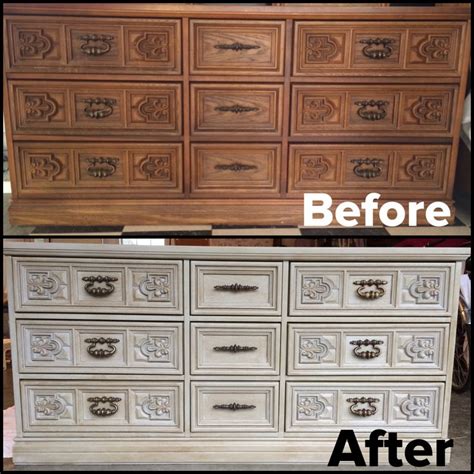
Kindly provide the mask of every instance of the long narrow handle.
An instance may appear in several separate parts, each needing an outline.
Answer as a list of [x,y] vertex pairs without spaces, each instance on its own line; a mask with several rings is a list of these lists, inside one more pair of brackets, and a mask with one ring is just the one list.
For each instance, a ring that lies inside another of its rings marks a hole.
[[215,409],[225,409],[233,411],[250,409],[254,409],[257,407],[254,405],[243,404],[235,403],[232,403],[228,404],[217,404],[212,407]]
[[262,47],[258,45],[244,44],[239,42],[235,42],[230,44],[224,44],[220,43],[214,45],[214,48],[224,50],[229,50],[237,52],[240,51],[255,49],[259,49]]
[[242,292],[255,291],[259,289],[259,287],[258,286],[248,285],[244,285],[237,283],[233,283],[235,284],[225,285],[218,285],[214,286],[214,289],[218,291]]
[[225,346],[216,346],[212,349],[215,351],[224,352],[238,353],[239,352],[249,352],[257,350],[257,347],[251,346],[242,346],[234,344],[235,345]]

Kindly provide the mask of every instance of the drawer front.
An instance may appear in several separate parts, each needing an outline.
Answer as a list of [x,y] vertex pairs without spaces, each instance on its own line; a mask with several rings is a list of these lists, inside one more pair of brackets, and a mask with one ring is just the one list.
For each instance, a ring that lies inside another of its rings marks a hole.
[[191,149],[192,157],[192,193],[197,194],[223,194],[227,196],[234,194],[242,195],[257,194],[263,195],[279,193],[280,187],[281,145],[277,144],[262,145],[256,144],[241,145],[237,144],[193,144]]
[[454,106],[458,88],[454,86],[432,86],[428,87],[412,86],[368,86],[294,85],[292,89],[292,107],[291,132],[292,136],[319,134],[323,132],[344,132],[360,134],[413,134],[417,136],[424,133],[448,136],[452,130]]
[[191,72],[198,74],[214,73],[223,74],[240,74],[244,75],[264,73],[274,75],[282,75],[284,59],[284,21],[233,21],[191,20]]
[[352,324],[289,324],[288,375],[344,374],[353,375],[384,374],[388,375],[427,374],[442,375],[446,373],[446,351],[449,332],[447,324],[414,325]]
[[326,314],[328,309],[330,314],[341,315],[341,308],[346,311],[363,310],[365,315],[391,314],[398,315],[394,310],[421,316],[450,315],[451,294],[453,270],[452,264],[439,264],[425,263],[397,265],[389,263],[377,264],[347,264],[343,266],[335,264],[292,263],[291,268],[290,293],[290,315],[299,315],[314,316]]
[[248,435],[249,432],[276,432],[278,428],[278,382],[191,382],[191,432],[228,432],[237,433],[241,432]]
[[[162,143],[150,144],[127,144],[113,145],[97,143],[90,144],[63,142],[64,143],[22,142],[15,145],[15,163],[18,180],[20,196],[40,196],[68,198],[90,198],[114,196],[123,198],[124,190],[134,195],[153,196],[171,194],[175,196],[183,193],[183,164],[182,145]],[[84,195],[84,189],[90,190],[90,194]]]
[[463,33],[463,23],[451,22],[432,22],[428,23],[411,22],[408,28],[406,22],[366,22],[351,23],[347,22],[318,22],[296,21],[295,26],[294,64],[293,69],[294,75],[320,75],[337,73],[359,75],[363,73],[372,74],[384,71],[393,74],[410,74],[459,75],[461,66],[461,40]]
[[47,259],[43,258],[29,259],[14,258],[17,295],[16,293],[16,307],[18,311],[44,311],[95,312],[99,307],[101,312],[115,312],[119,309],[124,312],[172,314],[182,314],[182,261],[162,261],[158,263],[143,261],[122,261],[118,263],[98,259],[87,261],[80,259]]
[[239,324],[227,323],[223,324],[207,323],[191,323],[191,374],[229,375],[233,374],[248,375],[279,375],[280,324]]
[[410,383],[362,382],[357,384],[342,382],[336,384],[327,382],[312,383],[287,382],[286,419],[286,432],[305,432],[308,436],[311,432],[316,435],[322,432],[337,432],[342,429],[351,429],[358,432],[367,432],[379,428],[396,431],[401,433],[416,432],[439,434],[442,429],[442,410],[444,399],[444,384],[436,382],[423,383],[415,382]]
[[165,136],[176,136],[181,134],[182,121],[181,114],[181,84],[120,83],[48,81],[46,85],[40,85],[34,81],[9,81],[10,93],[13,98],[13,118],[14,132],[29,133],[42,133],[53,132],[68,135],[89,135],[107,133],[113,135],[134,134],[148,132]]
[[46,381],[21,381],[23,430],[26,434],[39,432],[43,436],[74,435],[85,432],[99,436],[112,432],[116,434],[133,432],[174,433],[183,433],[183,382],[124,382],[112,381],[102,382],[94,380],[73,382],[56,380]]
[[195,315],[277,315],[281,315],[282,279],[282,263],[241,262],[206,262],[192,261],[191,266],[191,313]]
[[168,20],[156,19],[152,21],[115,19],[111,20],[91,18],[75,19],[70,18],[60,19],[48,17],[35,20],[30,17],[15,17],[7,20],[9,51],[9,70],[14,71],[30,71],[88,73],[97,72],[137,74],[144,73],[181,74],[181,20]]
[[69,373],[138,373],[169,374],[178,375],[183,373],[182,323],[169,323],[137,324],[108,322],[66,322],[24,321],[17,321],[17,332],[19,339],[19,372],[40,372],[44,373],[63,372],[66,367]]
[[191,128],[193,134],[218,133],[232,134],[237,133],[254,134],[281,135],[282,127],[282,85],[253,85],[239,84],[229,85],[207,84],[191,84]]
[[306,144],[290,145],[288,193],[299,194],[324,188],[331,189],[331,195],[345,194],[349,188],[351,193],[365,197],[368,188],[385,189],[399,195],[410,188],[416,187],[426,197],[426,193],[442,195],[446,193],[446,182],[444,178],[448,172],[450,163],[451,147],[446,145],[360,145],[329,145],[319,144]]

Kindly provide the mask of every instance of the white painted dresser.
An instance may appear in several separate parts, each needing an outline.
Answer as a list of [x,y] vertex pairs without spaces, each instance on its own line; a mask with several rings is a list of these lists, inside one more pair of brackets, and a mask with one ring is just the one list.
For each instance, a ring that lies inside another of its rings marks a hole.
[[18,431],[13,457],[15,463],[208,462],[327,462],[340,429],[353,429],[361,437],[377,428],[398,432],[403,439],[424,438],[431,441],[447,437],[459,278],[469,249],[433,248],[246,248],[164,247],[7,243],[10,319],[13,347],[14,384]]

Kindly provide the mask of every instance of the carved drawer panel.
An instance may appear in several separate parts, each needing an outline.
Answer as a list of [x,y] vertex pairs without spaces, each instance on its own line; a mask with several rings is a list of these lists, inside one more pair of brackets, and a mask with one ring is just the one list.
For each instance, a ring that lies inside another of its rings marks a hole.
[[222,324],[210,323],[191,323],[191,374],[233,375],[279,375],[280,331],[280,324],[240,324],[226,323]]
[[165,84],[155,83],[121,83],[49,81],[44,86],[32,81],[10,81],[10,89],[14,101],[13,114],[14,131],[25,133],[38,133],[53,132],[68,135],[92,135],[100,133],[119,134],[153,133],[158,136],[180,136],[182,124],[181,112],[181,85],[172,83]]
[[457,86],[432,86],[428,87],[412,86],[380,86],[374,85],[370,87],[356,85],[344,86],[318,85],[294,85],[292,92],[292,105],[291,134],[295,136],[335,132],[344,133],[392,135],[393,134],[427,134],[436,132],[436,135],[448,136],[452,130],[452,122],[453,106],[457,92]]
[[449,314],[452,294],[450,290],[453,285],[453,275],[452,266],[448,264],[432,264],[424,263],[399,265],[387,262],[382,265],[370,263],[366,264],[349,263],[343,266],[335,264],[327,264],[295,263],[291,264],[290,281],[290,314],[312,316],[327,314],[341,315],[339,310],[344,309],[346,313],[361,311],[368,316],[387,314],[397,315],[399,310],[421,316],[444,315]]
[[191,130],[193,134],[238,133],[244,133],[246,136],[252,134],[280,135],[282,131],[282,107],[283,91],[281,85],[261,85],[231,84],[227,85],[211,84],[191,84]]
[[246,435],[250,432],[276,432],[278,428],[278,394],[279,382],[191,382],[191,432],[221,432],[242,433]]
[[171,374],[175,375],[183,373],[182,323],[161,323],[145,324],[141,323],[91,322],[74,321],[74,323],[63,321],[54,322],[26,321],[17,321],[17,332],[19,340],[19,372],[51,373],[55,372],[82,373],[118,373]]
[[184,412],[183,399],[183,382],[165,382],[161,381],[147,382],[99,381],[94,379],[89,381],[45,381],[33,380],[20,382],[23,403],[22,410],[24,433],[38,433],[42,436],[58,436],[58,431],[63,435],[75,436],[79,433],[88,433],[88,436],[102,436],[106,433],[114,432],[139,433],[149,432],[158,433],[182,433]]
[[281,314],[282,282],[282,263],[242,262],[219,262],[191,261],[191,315],[242,315],[277,316]]
[[367,382],[352,383],[342,382],[333,383],[329,382],[287,382],[286,415],[286,432],[304,432],[308,435],[324,432],[337,432],[342,429],[350,429],[360,432],[365,432],[380,428],[392,431],[437,433],[441,431],[445,384],[437,382],[422,383],[418,382],[407,383]]
[[288,192],[296,194],[327,188],[331,190],[331,195],[343,194],[348,188],[353,193],[365,196],[368,189],[373,187],[375,191],[385,189],[400,194],[400,188],[415,187],[431,194],[441,194],[446,192],[444,176],[449,171],[451,149],[448,145],[407,145],[403,144],[385,145],[360,144],[346,145],[319,144],[296,144],[290,145]]
[[82,73],[99,72],[137,74],[144,73],[181,74],[181,20],[156,20],[150,21],[111,19],[57,19],[50,17],[35,19],[28,17],[17,17],[7,21],[9,48],[9,69],[13,71],[77,72]]
[[446,372],[446,350],[449,332],[447,324],[411,325],[361,324],[289,324],[288,371],[288,375],[317,375],[328,374],[367,375],[372,374],[399,375],[416,374],[425,375],[429,373],[443,376]]
[[16,307],[20,311],[55,311],[82,312],[97,311],[114,313],[119,309],[124,312],[174,314],[182,314],[182,261],[163,261],[159,263],[129,260],[116,263],[107,260],[55,259],[15,259],[15,277],[18,281]]
[[191,20],[191,41],[191,73],[248,74],[272,74],[283,75],[283,69],[285,44],[284,29],[285,23],[281,21],[250,21]]
[[362,22],[353,23],[341,22],[296,21],[295,26],[294,63],[293,70],[294,75],[321,75],[334,73],[350,75],[371,74],[412,74],[459,75],[461,58],[461,38],[463,34],[463,23],[451,22],[431,22],[429,26],[425,23],[411,22],[407,28],[407,22]]
[[192,144],[191,150],[192,156],[192,193],[197,194],[222,194],[226,195],[235,194],[247,196],[251,194],[279,194],[280,188],[281,144],[225,144]]
[[[78,142],[49,143],[39,142],[17,142],[15,148],[15,163],[19,186],[19,195],[24,196],[41,196],[50,197],[59,195],[63,198],[94,198],[98,195],[105,196],[123,197],[124,190],[135,195],[171,195],[181,194],[183,190],[182,155],[182,145],[166,143],[148,144],[144,143],[134,144],[86,144]],[[91,190],[90,194],[84,195],[84,188]]]

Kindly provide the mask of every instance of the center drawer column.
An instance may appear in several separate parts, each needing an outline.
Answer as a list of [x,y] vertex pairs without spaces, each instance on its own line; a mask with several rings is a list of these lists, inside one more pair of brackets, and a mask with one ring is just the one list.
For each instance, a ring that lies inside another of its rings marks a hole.
[[275,436],[281,429],[280,394],[281,352],[281,325],[282,305],[287,305],[282,283],[288,270],[282,262],[191,261],[190,350],[191,408],[191,435],[218,433],[242,436]]

